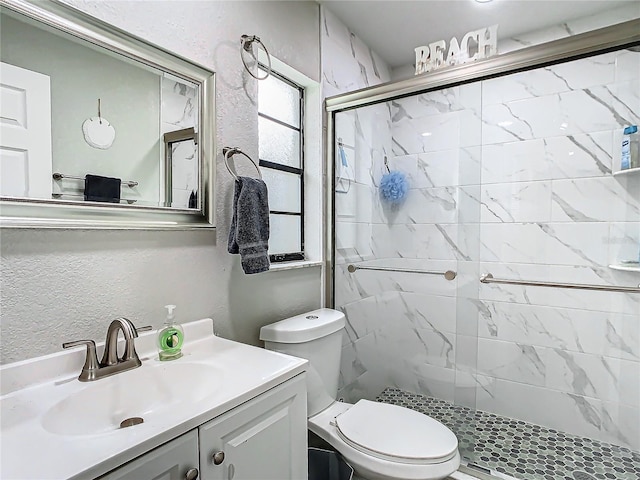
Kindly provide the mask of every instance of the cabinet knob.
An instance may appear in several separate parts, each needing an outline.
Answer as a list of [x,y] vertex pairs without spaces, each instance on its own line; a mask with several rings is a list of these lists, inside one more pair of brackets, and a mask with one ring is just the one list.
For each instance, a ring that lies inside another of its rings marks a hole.
[[212,456],[213,463],[216,465],[219,465],[223,463],[225,456],[224,452],[223,451],[219,451],[215,453]]
[[185,479],[188,480],[195,480],[198,478],[199,474],[199,472],[197,468],[192,468],[188,470],[185,476]]

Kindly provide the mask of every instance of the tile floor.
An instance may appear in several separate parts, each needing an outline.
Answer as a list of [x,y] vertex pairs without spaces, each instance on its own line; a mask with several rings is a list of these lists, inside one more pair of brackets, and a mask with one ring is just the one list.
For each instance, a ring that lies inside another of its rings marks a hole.
[[378,401],[407,407],[429,415],[449,427],[458,436],[460,453],[483,467],[523,480],[640,480],[640,453],[621,447],[569,434],[533,424],[481,411],[454,405],[448,402],[430,397],[410,393],[394,388],[387,388],[377,397]]
[[477,480],[477,478],[466,474],[461,472],[456,472],[450,476],[447,480]]

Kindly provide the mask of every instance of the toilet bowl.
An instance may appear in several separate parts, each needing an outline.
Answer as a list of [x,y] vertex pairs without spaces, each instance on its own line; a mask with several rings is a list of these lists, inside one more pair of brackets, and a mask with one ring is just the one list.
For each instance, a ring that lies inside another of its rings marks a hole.
[[403,407],[364,400],[352,404],[336,401],[342,340],[345,318],[343,313],[329,309],[321,309],[289,318],[261,328],[260,337],[265,343],[265,348],[308,359],[307,382],[308,428],[338,451],[353,468],[358,476],[370,480],[433,480],[444,479],[457,470],[460,464],[457,439],[451,430],[431,417]]
[[432,480],[445,478],[458,469],[460,462],[456,437],[448,428],[426,415],[402,407],[363,400],[353,405],[337,401],[328,408],[308,419],[309,429],[336,449],[354,469],[358,475],[370,480],[404,479],[409,480]]

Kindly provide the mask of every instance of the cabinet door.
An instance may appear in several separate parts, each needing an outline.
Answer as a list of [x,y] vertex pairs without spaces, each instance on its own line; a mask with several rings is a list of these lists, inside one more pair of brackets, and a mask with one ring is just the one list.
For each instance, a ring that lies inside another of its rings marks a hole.
[[199,477],[198,473],[198,443],[197,430],[193,430],[135,459],[100,478],[100,480],[194,480]]
[[307,480],[307,445],[306,390],[304,373],[217,418],[199,427],[201,480]]

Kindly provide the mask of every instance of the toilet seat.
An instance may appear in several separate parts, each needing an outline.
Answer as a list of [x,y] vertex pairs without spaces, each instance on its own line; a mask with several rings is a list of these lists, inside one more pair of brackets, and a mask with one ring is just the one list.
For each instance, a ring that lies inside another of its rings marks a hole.
[[364,400],[360,400],[346,411],[334,417],[337,434],[345,443],[358,450],[369,455],[392,462],[421,465],[427,465],[445,462],[457,456],[458,442],[456,436],[446,426],[426,415],[403,407]]
[[[380,455],[357,444],[351,440],[345,442],[344,435],[339,433],[336,419],[356,407],[351,404],[335,401],[330,406],[318,413],[308,418],[308,424],[309,430],[328,443],[340,453],[360,477],[372,480],[436,480],[448,478],[460,466],[460,456],[457,448],[450,459],[443,458],[439,461],[434,458],[431,463],[410,463],[410,460],[391,456],[392,460],[387,460]],[[365,423],[381,422],[384,412],[376,407],[371,416],[367,418]],[[409,432],[396,430],[391,436],[387,430],[386,436],[403,438]],[[345,416],[343,420],[348,420],[349,416]],[[348,429],[342,421],[343,428]],[[372,402],[376,405],[386,405]],[[428,427],[423,426],[420,430]],[[396,407],[405,410],[403,407]]]

